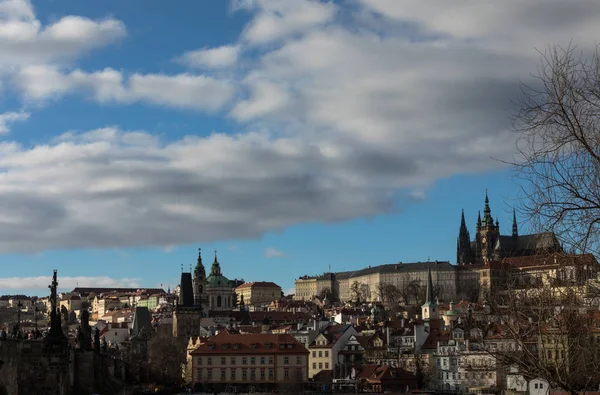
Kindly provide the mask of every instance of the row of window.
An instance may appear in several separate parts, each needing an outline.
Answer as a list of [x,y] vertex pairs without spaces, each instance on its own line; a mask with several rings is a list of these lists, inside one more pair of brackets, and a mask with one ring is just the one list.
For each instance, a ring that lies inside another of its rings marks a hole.
[[[317,355],[317,351],[312,351],[312,357],[314,358],[318,356],[319,358],[323,357],[323,351],[318,351],[318,353]],[[326,350],[324,352],[324,357],[329,357],[329,352],[330,351]]]
[[[318,363],[318,367],[321,371],[324,368],[326,370],[330,369],[329,368],[329,364],[330,363],[326,362],[323,364],[324,363],[320,362]],[[317,369],[317,363],[313,362],[312,364],[312,368],[315,369]],[[324,367],[323,366],[324,364]]]
[[[274,361],[273,355],[268,357],[262,357],[258,358],[260,365],[264,365],[266,364],[273,365]],[[249,365],[257,365],[257,357],[249,357]],[[213,357],[206,357],[206,365],[213,365]],[[220,357],[220,365],[227,365],[227,357]],[[241,365],[248,365],[248,357],[241,357]],[[285,356],[282,363],[286,365],[290,363],[290,356]],[[236,357],[230,357],[229,360],[231,365],[236,365],[237,363]],[[296,364],[302,364],[302,357],[297,355],[296,360]],[[199,365],[203,365],[204,358],[200,357],[197,360]]]
[[[197,376],[199,381],[205,379],[209,381],[218,377],[222,380],[226,380],[228,378],[231,380],[238,380],[237,369],[229,369],[221,368],[223,369],[218,369],[219,373],[215,378],[213,375],[213,369],[197,369]],[[257,374],[257,370],[259,370],[258,377],[262,380],[272,380],[274,377],[274,369],[269,367],[268,372],[266,368],[252,369],[245,368],[241,370],[241,375],[240,379],[243,380],[250,378],[250,380],[256,380]],[[286,368],[283,370],[284,378],[290,378],[290,369]],[[302,377],[302,368],[297,368],[296,373],[297,377]]]
[[454,379],[452,380],[470,379],[468,378],[479,379],[492,378],[494,373],[488,372],[479,373],[477,372],[465,372],[464,375],[460,372],[456,373],[448,372],[438,372],[438,379],[440,380],[444,379],[447,380]]

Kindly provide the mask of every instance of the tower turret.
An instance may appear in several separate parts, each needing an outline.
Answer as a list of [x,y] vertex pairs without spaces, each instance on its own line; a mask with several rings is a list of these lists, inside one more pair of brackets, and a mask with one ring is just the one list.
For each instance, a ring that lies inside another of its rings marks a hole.
[[221,270],[220,265],[217,258],[217,252],[215,249],[214,255],[214,259],[213,263],[211,267],[210,276],[221,276]]
[[206,279],[206,275],[205,268],[202,261],[201,248],[199,248],[197,262],[194,271],[193,275],[194,293],[194,305],[201,305],[205,299],[204,295],[205,293]]
[[437,319],[438,317],[437,304],[434,299],[433,288],[433,283],[432,279],[430,263],[428,263],[428,276],[427,281],[426,300],[422,307],[422,318],[426,321],[433,319]]
[[473,254],[471,249],[470,240],[470,236],[469,232],[467,228],[463,208],[461,218],[461,222],[457,244],[457,265],[473,264]]
[[493,250],[499,235],[499,223],[497,220],[494,224],[494,220],[491,214],[491,209],[489,203],[488,191],[486,190],[483,220],[481,220],[481,226],[478,228],[476,240],[477,247],[477,255],[476,260],[478,264],[485,263],[493,259]]
[[514,238],[518,238],[518,228],[516,216],[516,209],[513,209],[513,216],[512,233],[512,237]]

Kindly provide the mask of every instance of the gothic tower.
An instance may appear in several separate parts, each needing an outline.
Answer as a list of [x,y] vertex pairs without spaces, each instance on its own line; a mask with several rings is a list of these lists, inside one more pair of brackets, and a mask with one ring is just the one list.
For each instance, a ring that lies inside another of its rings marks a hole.
[[481,224],[478,219],[477,239],[476,242],[479,252],[480,250],[482,263],[486,263],[493,258],[493,252],[494,246],[499,235],[499,222],[494,223],[494,219],[491,215],[491,210],[489,204],[489,200],[487,190],[486,193],[483,219],[481,219]]
[[433,290],[433,284],[430,264],[428,264],[428,276],[427,280],[426,301],[421,307],[422,309],[422,319],[427,322],[433,319],[439,319],[439,313],[437,309],[437,304],[434,299]]
[[194,290],[194,305],[204,305],[206,297],[206,275],[205,268],[202,262],[201,249],[199,248],[197,263],[194,270],[193,284]]
[[463,209],[461,218],[461,222],[458,239],[457,240],[457,265],[467,265],[473,263],[473,253],[471,249],[470,235],[466,225],[464,214],[464,209]]

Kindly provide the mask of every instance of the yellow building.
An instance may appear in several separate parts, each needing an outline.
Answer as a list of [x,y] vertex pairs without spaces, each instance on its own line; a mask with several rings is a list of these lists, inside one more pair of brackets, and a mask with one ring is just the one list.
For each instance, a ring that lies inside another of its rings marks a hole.
[[242,296],[245,305],[249,305],[268,304],[274,300],[282,298],[282,288],[273,282],[248,282],[250,283],[245,283],[235,288],[238,304],[240,303]]
[[378,290],[387,285],[392,285],[401,290],[406,288],[413,282],[420,284],[424,290],[427,280],[428,267],[431,267],[433,282],[436,291],[436,296],[441,300],[452,300],[456,294],[456,267],[445,261],[430,262],[398,263],[375,266],[353,271],[330,273],[315,277],[303,276],[295,281],[295,300],[311,300],[321,293],[323,289],[328,288],[342,301],[346,302],[353,299],[352,287],[355,282],[366,291],[367,295],[363,295],[367,302],[382,301]]

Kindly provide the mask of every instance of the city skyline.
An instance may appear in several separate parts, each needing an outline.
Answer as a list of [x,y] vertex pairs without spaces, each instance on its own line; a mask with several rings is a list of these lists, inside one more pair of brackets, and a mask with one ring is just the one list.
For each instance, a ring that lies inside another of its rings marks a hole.
[[[488,188],[492,212],[504,234],[510,234],[519,188],[504,161],[513,159],[515,135],[510,132],[510,102],[523,82],[531,82],[540,54],[547,46],[574,43],[583,51],[596,46],[598,7],[581,1],[559,22],[549,15],[561,15],[564,5],[558,1],[538,1],[504,8],[491,1],[485,6],[455,5],[456,18],[449,18],[441,2],[407,6],[404,0],[357,0],[353,2],[297,0],[270,1],[188,2],[177,8],[163,2],[113,1],[91,4],[70,0],[58,2],[0,0],[0,63],[2,94],[0,105],[0,252],[3,260],[0,293],[46,295],[53,268],[58,270],[60,291],[82,286],[176,287],[181,269],[193,266],[200,246],[208,266],[216,249],[224,276],[252,281],[273,281],[289,293],[297,276],[342,271],[389,263],[434,260],[454,262],[462,208],[471,233]],[[523,234],[529,230],[519,217]]]

